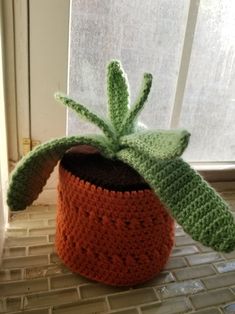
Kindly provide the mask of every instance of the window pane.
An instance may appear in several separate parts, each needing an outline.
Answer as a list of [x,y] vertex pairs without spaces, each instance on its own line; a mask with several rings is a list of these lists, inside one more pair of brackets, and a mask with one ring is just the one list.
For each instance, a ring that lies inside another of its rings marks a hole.
[[200,5],[190,64],[189,72],[180,121],[180,126],[186,128],[191,131],[192,135],[190,144],[188,149],[184,156],[189,160],[204,161],[230,161],[235,160],[235,1],[225,0],[201,0]]
[[[169,128],[170,116],[173,104],[183,41],[187,17],[189,1],[159,0],[137,0],[133,1],[119,0],[112,1],[108,0],[72,0],[70,40],[70,62],[69,85],[69,95],[85,104],[100,114],[106,115],[105,74],[106,64],[111,58],[120,59],[129,77],[132,101],[134,100],[141,83],[143,72],[151,72],[154,76],[152,91],[146,108],[141,115],[142,120],[149,128]],[[68,133],[73,134],[91,132],[95,129],[88,123],[86,128],[77,118],[74,113],[69,112],[68,121]]]

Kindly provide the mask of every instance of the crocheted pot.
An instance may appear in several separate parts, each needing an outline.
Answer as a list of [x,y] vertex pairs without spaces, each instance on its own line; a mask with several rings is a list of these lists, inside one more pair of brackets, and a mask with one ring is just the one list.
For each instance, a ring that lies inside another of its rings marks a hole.
[[[168,260],[174,241],[174,222],[156,196],[148,186],[143,189],[139,189],[143,184],[132,178],[136,190],[120,191],[121,187],[128,189],[131,185],[124,180],[118,187],[119,191],[108,189],[103,187],[106,178],[102,178],[102,187],[81,179],[77,174],[77,170],[66,169],[71,167],[62,160],[59,169],[58,203],[57,220],[56,243],[57,252],[64,264],[73,271],[91,279],[108,284],[120,286],[137,284],[149,280],[161,271]],[[112,188],[118,184],[110,179]],[[108,176],[113,177],[112,173],[108,172]],[[84,173],[84,166],[80,172]]]

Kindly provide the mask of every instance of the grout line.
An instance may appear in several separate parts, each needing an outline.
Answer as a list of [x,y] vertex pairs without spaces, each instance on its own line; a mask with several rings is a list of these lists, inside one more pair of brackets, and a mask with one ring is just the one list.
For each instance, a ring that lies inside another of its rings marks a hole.
[[51,291],[51,282],[50,277],[47,277],[48,287],[48,291]]
[[25,296],[21,296],[20,306],[20,310],[23,310],[24,308],[24,300]]
[[141,308],[139,306],[135,309],[137,309],[138,314],[142,314]]
[[82,300],[80,288],[80,285],[79,285],[75,288],[77,289],[78,299],[81,300]]
[[107,294],[104,298],[107,306],[108,311],[111,311],[112,310],[109,302],[109,300]]

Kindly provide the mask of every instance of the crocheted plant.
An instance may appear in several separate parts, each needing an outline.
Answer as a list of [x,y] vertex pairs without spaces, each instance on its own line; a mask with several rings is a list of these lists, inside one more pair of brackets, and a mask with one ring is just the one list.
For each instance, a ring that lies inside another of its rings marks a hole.
[[103,119],[79,103],[61,94],[56,94],[56,99],[76,111],[80,117],[95,124],[103,131],[103,135],[72,136],[52,140],[37,147],[21,160],[12,175],[8,193],[8,206],[15,210],[22,210],[32,203],[38,196],[57,163],[63,156],[67,150],[76,145],[85,144],[91,145],[98,149],[104,157],[113,159],[117,158],[132,167],[143,177],[160,199],[171,215],[193,239],[218,251],[230,252],[235,246],[235,226],[233,217],[228,206],[218,194],[205,182],[201,176],[184,161],[180,157],[187,145],[190,134],[185,130],[153,130],[143,131],[138,128],[137,117],[148,97],[152,82],[152,74],[144,73],[142,86],[138,97],[134,103],[130,106],[127,78],[120,63],[115,60],[108,65],[107,78],[107,84],[109,115],[107,120]]

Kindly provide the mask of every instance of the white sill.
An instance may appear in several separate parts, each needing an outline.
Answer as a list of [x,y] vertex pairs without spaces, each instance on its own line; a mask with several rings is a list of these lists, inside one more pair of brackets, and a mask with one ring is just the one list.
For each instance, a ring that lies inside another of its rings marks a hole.
[[193,169],[197,170],[198,171],[224,171],[235,170],[235,162],[189,162]]

